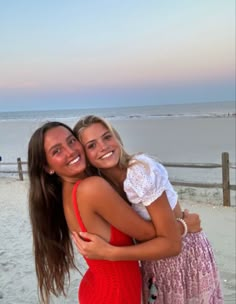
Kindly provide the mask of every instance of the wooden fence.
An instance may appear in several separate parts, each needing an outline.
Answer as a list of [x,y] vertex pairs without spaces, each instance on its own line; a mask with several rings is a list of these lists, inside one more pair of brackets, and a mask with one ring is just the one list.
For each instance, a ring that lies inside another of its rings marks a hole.
[[[183,163],[161,162],[166,167],[192,168],[209,169],[222,168],[222,183],[199,183],[195,182],[179,181],[171,180],[171,184],[178,186],[192,187],[207,188],[221,188],[223,193],[223,206],[231,206],[230,199],[230,190],[236,190],[236,184],[230,184],[230,169],[236,169],[235,163],[230,163],[229,158],[229,153],[223,152],[221,156],[221,164],[211,163]],[[17,163],[6,163],[0,162],[0,170],[1,169],[1,165],[7,166],[12,165],[17,166],[17,170],[1,170],[0,173],[17,173],[20,180],[23,180],[23,174],[27,174],[27,170],[23,170],[23,166],[27,166],[27,162],[23,161],[19,158],[17,158]]]

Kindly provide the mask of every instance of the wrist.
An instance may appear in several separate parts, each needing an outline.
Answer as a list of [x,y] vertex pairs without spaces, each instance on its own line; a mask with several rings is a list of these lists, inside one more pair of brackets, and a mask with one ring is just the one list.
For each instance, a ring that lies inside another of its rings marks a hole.
[[119,256],[119,246],[115,246],[111,245],[108,248],[108,250],[106,250],[105,255],[105,259],[111,261],[117,261],[117,257]]
[[184,219],[182,218],[176,218],[177,222],[179,222],[181,225],[183,229],[182,236],[183,237],[185,237],[186,236],[188,232],[188,228],[186,223]]

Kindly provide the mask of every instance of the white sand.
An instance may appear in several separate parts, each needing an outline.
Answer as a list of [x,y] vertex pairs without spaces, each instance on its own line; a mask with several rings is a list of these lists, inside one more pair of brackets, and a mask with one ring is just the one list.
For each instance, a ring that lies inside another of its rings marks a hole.
[[[28,186],[27,180],[22,182],[16,179],[4,178],[0,178],[0,208],[1,212],[0,223],[0,281],[0,303],[9,304],[17,303],[28,304],[34,304],[39,303],[37,296],[37,285],[34,264],[34,260],[32,252],[32,237],[28,214],[27,196]],[[67,300],[63,297],[59,299],[55,299],[52,303],[77,303],[77,292],[79,281],[81,278],[80,273],[74,275],[72,273],[72,281]],[[83,273],[85,269],[83,259],[80,268]]]
[[[181,162],[221,163],[221,153],[225,151],[230,153],[230,161],[235,163],[235,118],[182,118],[180,119],[164,119],[112,121],[120,133],[129,152],[143,151],[158,156],[162,161]],[[17,303],[28,304],[38,304],[36,282],[32,249],[32,239],[28,216],[27,201],[27,181],[21,182],[15,178],[5,178],[0,176],[0,241],[0,303],[9,304]],[[179,197],[183,202],[183,206],[200,213],[202,220],[203,227],[213,245],[220,271],[225,297],[225,303],[235,303],[236,298],[235,291],[236,272],[235,267],[235,207],[222,207],[222,191],[218,189],[208,189],[184,188],[178,187]],[[23,160],[27,160],[27,145],[31,134],[42,122],[21,121],[16,123],[15,121],[0,121],[0,154],[5,162],[14,162],[18,156]],[[194,181],[221,182],[221,170],[197,170],[187,169],[183,170],[168,168],[171,177]],[[77,288],[81,278],[80,274],[72,273],[72,280],[67,299],[61,298],[55,300],[51,303],[77,303]],[[235,206],[235,191],[231,191],[231,205]],[[231,183],[235,183],[235,168],[231,173]],[[84,263],[79,259],[80,269],[84,271]],[[73,126],[76,121],[67,120],[68,125]],[[0,171],[3,167],[0,162]]]
[[[28,184],[26,180],[22,182],[18,180],[7,178],[0,178],[0,208],[1,212],[0,223],[1,228],[0,233],[0,238],[1,242],[0,249],[0,303],[9,304],[17,303],[28,304],[34,304],[38,303],[37,296],[37,290],[33,258],[32,253],[32,243],[31,230],[28,217],[27,200],[27,190]],[[236,285],[235,274],[235,207],[230,207],[214,206],[207,204],[201,204],[191,201],[182,201],[183,207],[187,208],[191,211],[196,211],[201,215],[202,221],[202,225],[210,240],[213,246],[220,272],[225,298],[225,303],[235,303],[236,298],[235,289]],[[62,298],[54,299],[52,303],[60,304],[65,303],[76,303],[77,299],[77,290],[81,277],[79,273],[72,273],[72,280],[67,299]],[[82,259],[79,259],[80,270],[84,271],[85,267]]]

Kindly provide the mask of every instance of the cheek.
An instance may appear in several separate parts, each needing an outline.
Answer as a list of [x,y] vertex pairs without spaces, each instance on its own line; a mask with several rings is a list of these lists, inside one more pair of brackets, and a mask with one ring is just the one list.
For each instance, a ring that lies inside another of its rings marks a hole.
[[48,159],[48,163],[51,168],[55,168],[56,170],[56,168],[61,166],[62,162],[63,162],[61,157],[53,157]]
[[95,162],[96,164],[96,159],[95,155],[96,157],[96,152],[94,151],[86,150],[86,155],[89,162],[93,165]]

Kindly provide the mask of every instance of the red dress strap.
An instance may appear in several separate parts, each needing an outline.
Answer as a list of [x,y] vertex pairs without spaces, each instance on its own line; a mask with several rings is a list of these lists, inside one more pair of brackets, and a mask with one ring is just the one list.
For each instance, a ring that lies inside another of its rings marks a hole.
[[77,219],[79,224],[82,231],[83,232],[87,232],[87,230],[84,225],[81,218],[78,207],[77,202],[77,189],[81,181],[79,181],[81,180],[77,181],[73,188],[72,197],[73,201],[73,205],[75,213]]

